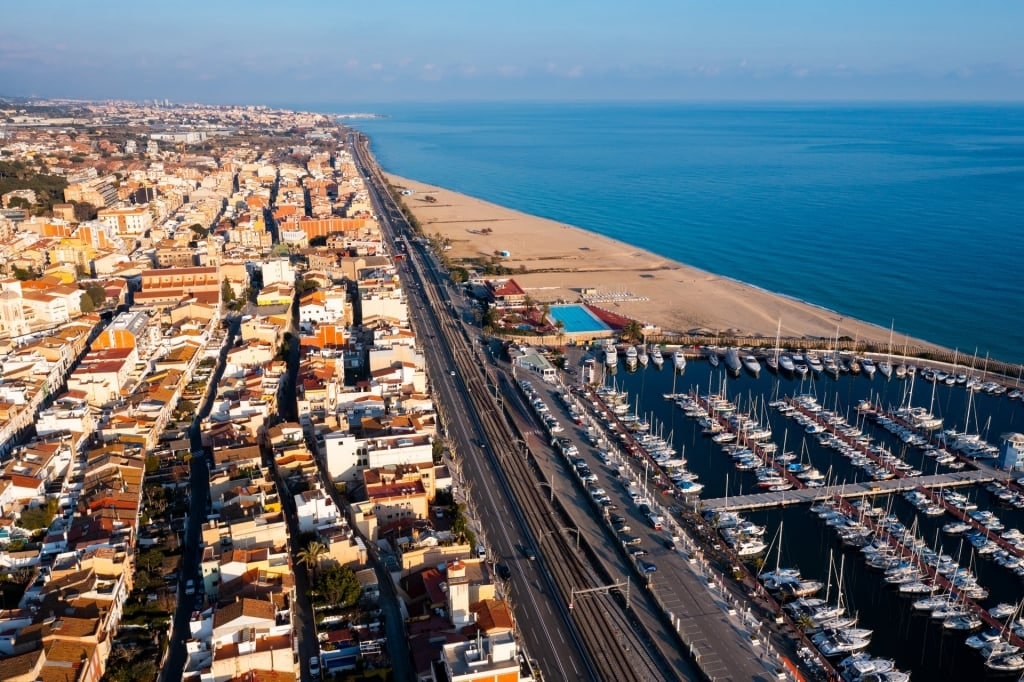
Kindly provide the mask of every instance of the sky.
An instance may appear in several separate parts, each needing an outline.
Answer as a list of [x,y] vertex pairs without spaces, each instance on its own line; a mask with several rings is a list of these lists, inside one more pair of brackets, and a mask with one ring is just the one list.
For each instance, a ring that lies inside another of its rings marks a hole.
[[514,0],[352,2],[343,0],[175,0],[167,2],[36,0],[5,3],[0,24],[0,95],[138,100],[155,98],[183,102],[268,104],[274,106],[336,106],[392,102],[503,100],[874,101],[1024,101],[1024,0],[884,0]]

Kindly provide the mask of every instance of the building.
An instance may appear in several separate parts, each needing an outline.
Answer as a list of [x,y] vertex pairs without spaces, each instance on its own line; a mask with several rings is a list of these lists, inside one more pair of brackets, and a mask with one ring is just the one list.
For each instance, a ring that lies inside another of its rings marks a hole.
[[1024,469],[1024,434],[1018,433],[1008,433],[1002,435],[1002,443],[1000,448],[999,463],[1000,468],[1007,471]]
[[557,380],[557,370],[545,357],[539,354],[536,350],[528,348],[523,350],[521,354],[514,358],[514,366],[525,369],[538,375],[546,382],[553,383]]
[[519,682],[532,678],[527,674],[522,674],[518,660],[518,650],[513,633],[501,633],[477,638],[467,642],[459,642],[445,645],[442,650],[441,661],[450,682]]
[[97,219],[102,223],[115,230],[118,235],[132,235],[139,236],[144,235],[153,227],[151,214],[147,206],[138,206],[126,208],[101,209],[98,213]]

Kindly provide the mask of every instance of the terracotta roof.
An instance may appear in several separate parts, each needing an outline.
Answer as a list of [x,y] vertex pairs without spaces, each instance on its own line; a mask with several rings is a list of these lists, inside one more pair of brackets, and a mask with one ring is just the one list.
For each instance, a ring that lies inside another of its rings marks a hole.
[[241,617],[258,618],[273,621],[275,617],[275,605],[269,601],[247,598],[243,598],[217,610],[214,616],[214,628],[219,627]]

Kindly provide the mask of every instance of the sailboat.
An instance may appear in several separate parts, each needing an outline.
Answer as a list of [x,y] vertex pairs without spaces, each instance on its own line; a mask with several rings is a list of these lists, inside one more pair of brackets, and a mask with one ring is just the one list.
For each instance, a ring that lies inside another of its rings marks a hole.
[[888,356],[887,360],[880,361],[877,366],[878,371],[887,379],[891,378],[893,369],[891,360],[892,352],[892,345],[894,326],[894,320],[890,328],[890,334]]
[[780,352],[779,343],[781,331],[781,319],[780,317],[777,327],[777,333],[775,342],[774,355],[769,354],[766,359],[766,364],[770,371],[777,372],[779,367],[779,356]]

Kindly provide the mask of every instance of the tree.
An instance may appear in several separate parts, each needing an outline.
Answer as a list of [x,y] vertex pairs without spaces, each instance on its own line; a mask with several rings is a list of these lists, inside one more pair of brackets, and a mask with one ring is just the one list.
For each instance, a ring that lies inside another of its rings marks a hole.
[[228,279],[226,278],[222,281],[221,294],[222,301],[226,306],[235,301],[235,293],[233,287]]
[[316,588],[321,601],[331,605],[344,608],[356,603],[362,593],[362,587],[353,570],[348,567],[334,564],[324,568],[316,580]]
[[631,320],[623,329],[623,331],[621,335],[623,340],[629,342],[637,342],[642,340],[643,336],[642,326],[637,320]]
[[83,296],[80,300],[80,308],[82,312],[87,314],[95,311],[96,307],[91,298],[87,296]]
[[137,564],[149,573],[152,573],[161,567],[165,558],[164,553],[161,549],[150,549],[138,555],[137,560]]
[[75,220],[82,222],[96,219],[98,212],[97,208],[90,203],[86,202],[78,202],[73,204],[74,206],[74,214]]
[[189,226],[189,228],[199,239],[203,239],[207,236],[209,231],[200,224],[195,223]]
[[306,546],[297,552],[298,563],[303,564],[309,573],[311,581],[315,581],[320,562],[324,556],[328,554],[328,547],[318,540],[310,540]]
[[85,290],[86,292],[86,297],[88,297],[96,308],[101,307],[106,301],[107,296],[106,291],[103,287],[97,284],[88,286]]

